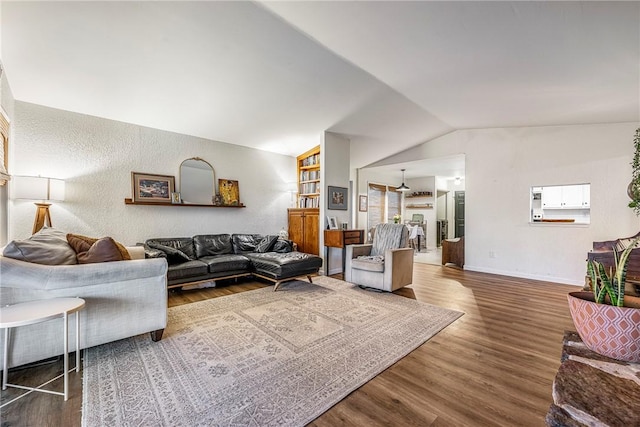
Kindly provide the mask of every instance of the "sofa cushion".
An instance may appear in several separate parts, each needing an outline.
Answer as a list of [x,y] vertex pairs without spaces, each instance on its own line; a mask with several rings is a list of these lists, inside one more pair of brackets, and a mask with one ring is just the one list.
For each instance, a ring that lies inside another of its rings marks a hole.
[[145,242],[149,247],[151,242],[179,250],[192,260],[196,259],[195,251],[192,237],[186,238],[155,238],[149,239]]
[[267,235],[259,242],[255,249],[255,252],[262,253],[269,252],[272,248],[278,239],[278,235]]
[[145,242],[144,247],[144,252],[145,258],[165,258],[166,260],[167,256],[166,253],[160,250],[149,247]]
[[169,246],[164,245],[153,241],[148,241],[147,244],[150,248],[160,250],[166,254],[167,261],[170,265],[183,263],[191,260],[188,255],[179,249]]
[[278,239],[274,244],[272,251],[278,253],[285,253],[292,252],[293,250],[293,242],[290,240],[282,239]]
[[207,264],[198,260],[192,260],[180,264],[174,265],[169,265],[167,273],[167,278],[169,282],[181,279],[190,278],[195,278],[198,276],[202,276],[208,274],[208,268]]
[[115,241],[110,237],[106,237],[96,240],[93,244],[89,244],[87,241],[69,234],[67,237],[68,243],[72,246],[76,253],[76,257],[79,264],[84,264],[115,261],[121,261],[124,259]]
[[3,251],[3,255],[7,257],[29,262],[48,265],[68,265],[77,264],[76,253],[66,240],[66,233],[49,227],[44,227],[38,232],[25,240],[15,240],[9,243]]
[[231,241],[231,236],[228,234],[218,234],[214,235],[197,235],[193,237],[193,241],[195,250],[196,257],[199,259],[203,257],[234,253],[233,252],[233,247]]
[[353,269],[363,270],[367,271],[378,272],[384,272],[384,258],[381,256],[359,256],[351,261],[351,265]]
[[[85,242],[88,245],[83,247],[82,251],[86,251],[95,243],[100,239],[69,233],[66,236],[68,243],[72,246],[76,253],[80,252],[77,246],[79,241]],[[121,260],[131,260],[131,256],[128,250],[120,243],[112,239],[117,249],[121,255]],[[70,238],[73,238],[76,243],[75,244],[71,242]]]
[[322,258],[315,255],[299,252],[282,253],[269,252],[265,253],[250,253],[245,255],[252,261],[255,273],[266,275],[275,279],[279,279],[288,278],[311,273],[316,273],[322,265]]
[[260,242],[263,238],[263,236],[259,234],[233,234],[232,239],[234,252],[237,254],[241,254],[249,252],[254,252],[256,248]]
[[252,270],[252,265],[250,261],[246,256],[237,254],[227,254],[223,255],[220,255],[204,257],[198,260],[207,264],[209,273],[232,272],[243,271],[248,272]]

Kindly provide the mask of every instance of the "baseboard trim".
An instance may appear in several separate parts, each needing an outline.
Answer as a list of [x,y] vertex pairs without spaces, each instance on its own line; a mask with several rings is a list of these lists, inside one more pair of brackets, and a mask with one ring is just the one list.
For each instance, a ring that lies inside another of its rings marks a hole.
[[464,270],[500,275],[504,276],[522,278],[547,282],[566,285],[573,285],[582,287],[585,283],[576,283],[576,281],[571,279],[551,276],[544,276],[532,274],[500,270],[483,267],[472,266],[464,264]]

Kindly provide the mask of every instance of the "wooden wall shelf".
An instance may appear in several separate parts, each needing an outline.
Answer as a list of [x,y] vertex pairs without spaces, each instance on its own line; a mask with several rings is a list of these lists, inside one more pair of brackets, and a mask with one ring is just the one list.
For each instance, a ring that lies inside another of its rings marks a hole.
[[410,194],[405,194],[405,198],[410,198],[429,197],[433,197],[433,192],[429,191],[416,191],[418,192],[408,193]]
[[433,205],[431,204],[409,204],[404,207],[407,209],[433,209]]
[[125,198],[124,200],[125,204],[130,205],[162,206],[185,207],[196,207],[219,208],[243,208],[247,207],[243,204],[237,205],[215,205],[195,204],[191,204],[185,203],[177,204],[161,202],[135,202],[130,198]]

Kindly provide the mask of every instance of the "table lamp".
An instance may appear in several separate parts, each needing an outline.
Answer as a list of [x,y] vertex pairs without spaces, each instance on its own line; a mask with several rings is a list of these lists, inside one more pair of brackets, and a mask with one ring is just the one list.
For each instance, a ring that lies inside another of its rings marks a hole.
[[50,203],[45,203],[48,201],[64,201],[65,193],[65,184],[64,180],[44,177],[20,176],[13,176],[10,182],[11,194],[11,199],[41,200],[41,202],[36,202],[37,209],[32,233],[34,234],[40,230],[45,224],[50,227],[52,226],[49,209]]

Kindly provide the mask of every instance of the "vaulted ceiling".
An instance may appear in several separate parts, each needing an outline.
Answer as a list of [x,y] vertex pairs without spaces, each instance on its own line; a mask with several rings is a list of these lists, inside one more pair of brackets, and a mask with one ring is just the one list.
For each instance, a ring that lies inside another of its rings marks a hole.
[[322,131],[340,132],[351,138],[354,167],[366,165],[457,129],[640,121],[640,2],[395,2],[6,2],[1,2],[1,59],[15,99],[22,101],[295,156],[319,142]]

